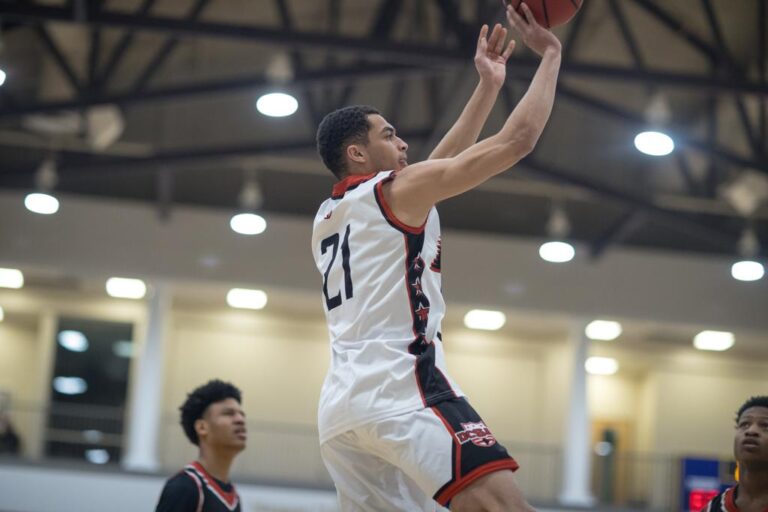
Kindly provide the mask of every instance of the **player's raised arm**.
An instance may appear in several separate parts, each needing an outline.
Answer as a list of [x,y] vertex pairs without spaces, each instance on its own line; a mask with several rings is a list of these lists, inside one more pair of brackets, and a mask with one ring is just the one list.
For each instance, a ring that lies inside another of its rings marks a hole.
[[479,35],[474,61],[479,77],[479,81],[473,93],[458,119],[431,153],[428,159],[433,159],[454,157],[476,142],[483,127],[493,107],[499,92],[505,81],[507,61],[514,49],[514,39],[505,45],[507,30],[497,23],[489,35],[489,25],[483,25]]
[[541,56],[542,60],[527,91],[498,133],[470,147],[455,157],[446,159],[426,161],[406,167],[398,173],[398,177],[384,188],[385,196],[393,212],[401,221],[411,225],[421,225],[433,204],[464,192],[511,167],[533,150],[551,114],[561,60],[561,44],[554,34],[537,23],[527,5],[522,3],[525,21],[509,6],[507,10],[508,20],[526,45]]

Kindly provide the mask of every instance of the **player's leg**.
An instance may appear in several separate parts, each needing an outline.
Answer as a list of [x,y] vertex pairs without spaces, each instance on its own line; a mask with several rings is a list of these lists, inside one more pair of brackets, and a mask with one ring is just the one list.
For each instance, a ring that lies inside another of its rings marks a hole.
[[335,484],[341,512],[373,512],[401,510],[405,511],[434,510],[434,503],[430,496],[426,495],[413,480],[400,470],[381,458],[368,452],[365,445],[356,431],[351,431],[333,438],[321,446],[321,456]]
[[510,511],[521,512],[531,512],[535,510],[528,504],[516,483],[512,472],[507,470],[493,472],[482,477],[471,484],[462,491],[455,495],[451,502],[450,511],[455,512],[506,512]]
[[[515,503],[511,496],[498,481],[500,477],[488,475],[506,474],[511,475],[518,465],[498,442],[481,419],[464,398],[459,398],[439,403],[432,407],[377,422],[363,430],[374,453],[401,469],[440,505],[453,507],[453,499],[467,489],[474,488],[461,502],[472,504],[478,499],[502,497],[505,503]],[[501,477],[506,482],[508,477]]]

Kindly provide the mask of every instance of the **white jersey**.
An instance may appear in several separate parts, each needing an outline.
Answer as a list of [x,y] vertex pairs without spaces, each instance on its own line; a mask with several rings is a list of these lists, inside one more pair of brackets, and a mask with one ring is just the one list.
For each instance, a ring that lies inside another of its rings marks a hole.
[[393,215],[382,193],[382,184],[397,177],[393,170],[364,176],[351,176],[333,186],[333,196],[321,205],[314,221],[312,244],[313,255],[323,283],[323,299],[331,342],[330,368],[322,389],[319,407],[319,427],[321,443],[341,433],[364,424],[426,407],[463,394],[446,373],[440,328],[445,309],[441,288],[440,262],[441,246],[439,219],[436,209],[432,208],[424,225],[419,227],[407,227]]

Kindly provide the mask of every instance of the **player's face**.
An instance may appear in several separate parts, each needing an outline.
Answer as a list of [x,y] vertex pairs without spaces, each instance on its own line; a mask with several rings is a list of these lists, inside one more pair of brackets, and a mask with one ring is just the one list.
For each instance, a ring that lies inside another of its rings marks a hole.
[[768,407],[751,407],[743,412],[737,423],[734,444],[734,450],[735,458],[740,462],[768,462]]
[[202,418],[205,424],[205,433],[201,437],[210,446],[219,448],[241,450],[245,448],[247,437],[247,432],[244,413],[240,404],[234,398],[228,398],[222,401],[211,404],[206,410]]
[[376,171],[395,170],[399,171],[407,165],[407,153],[408,145],[401,139],[396,134],[395,128],[390,124],[380,115],[376,114],[368,115],[370,127],[368,134],[369,143],[365,146],[371,163],[371,167]]

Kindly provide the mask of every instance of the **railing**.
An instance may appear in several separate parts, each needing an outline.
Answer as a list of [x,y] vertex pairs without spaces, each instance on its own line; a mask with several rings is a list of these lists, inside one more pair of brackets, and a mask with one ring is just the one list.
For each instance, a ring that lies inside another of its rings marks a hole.
[[[39,459],[85,459],[87,451],[102,450],[110,454],[108,465],[117,463],[123,452],[124,437],[122,431],[124,412],[121,408],[69,406],[56,405],[50,408],[16,407],[9,412],[24,445],[23,457]],[[233,472],[235,478],[240,481],[332,489],[333,483],[321,460],[316,427],[312,425],[258,422],[250,421],[248,425],[248,449],[238,457]],[[679,488],[677,460],[673,456],[630,453],[617,453],[610,457],[593,455],[592,478],[594,495],[604,504],[647,510],[675,510]],[[562,484],[562,450],[558,445],[501,441],[521,466],[515,477],[528,499],[535,503],[556,503]],[[176,416],[162,418],[158,446],[158,458],[165,474],[173,473],[195,457],[197,450],[186,438]]]

